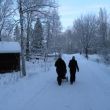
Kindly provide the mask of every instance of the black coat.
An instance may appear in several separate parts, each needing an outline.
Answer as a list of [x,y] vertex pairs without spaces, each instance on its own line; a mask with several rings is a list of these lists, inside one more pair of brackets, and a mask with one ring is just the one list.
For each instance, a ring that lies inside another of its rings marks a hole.
[[55,63],[56,70],[58,75],[61,75],[66,74],[67,70],[66,69],[66,65],[63,59],[62,58],[58,58],[56,62]]
[[79,72],[79,68],[76,60],[75,59],[71,59],[73,60],[70,60],[69,65],[68,65],[70,69],[70,73],[76,73],[76,68]]

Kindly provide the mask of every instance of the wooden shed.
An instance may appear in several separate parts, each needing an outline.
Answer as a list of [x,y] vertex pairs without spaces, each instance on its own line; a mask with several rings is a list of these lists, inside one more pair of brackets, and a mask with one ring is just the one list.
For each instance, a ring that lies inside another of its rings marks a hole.
[[20,71],[20,58],[21,48],[19,43],[17,42],[0,42],[0,74],[7,73],[7,72]]

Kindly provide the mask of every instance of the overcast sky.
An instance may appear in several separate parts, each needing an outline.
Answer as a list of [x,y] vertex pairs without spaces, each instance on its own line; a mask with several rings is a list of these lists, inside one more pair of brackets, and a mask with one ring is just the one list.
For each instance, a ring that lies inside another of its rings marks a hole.
[[81,14],[94,13],[98,13],[98,12],[100,8],[101,7],[106,9],[109,14],[110,12],[110,0],[58,0],[59,4],[59,12],[61,19],[62,26],[64,27],[64,30],[73,25],[73,21],[78,17],[80,17]]

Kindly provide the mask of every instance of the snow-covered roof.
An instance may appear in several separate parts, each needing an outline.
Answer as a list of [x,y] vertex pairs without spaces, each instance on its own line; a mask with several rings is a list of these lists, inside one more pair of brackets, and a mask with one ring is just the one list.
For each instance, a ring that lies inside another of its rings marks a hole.
[[20,53],[21,52],[21,48],[19,43],[17,42],[7,42],[1,41],[0,44],[0,53]]

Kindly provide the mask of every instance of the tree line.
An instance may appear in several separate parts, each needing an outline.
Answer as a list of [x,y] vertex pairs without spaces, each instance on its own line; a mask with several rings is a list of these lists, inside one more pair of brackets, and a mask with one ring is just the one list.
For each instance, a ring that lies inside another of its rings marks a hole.
[[50,53],[62,52],[65,53],[84,53],[86,57],[87,58],[88,58],[88,54],[98,54],[102,56],[106,61],[110,62],[110,20],[109,15],[106,10],[107,9],[101,8],[100,9],[98,15],[93,14],[89,13],[91,14],[82,15],[73,22],[73,24],[72,28],[68,29],[64,32],[62,32],[62,26],[60,21],[60,17],[58,11],[58,3],[54,0],[0,0],[0,41],[16,41],[20,43],[21,44],[22,72],[24,76],[26,75],[25,64],[25,60],[29,61],[30,57],[34,55],[41,55],[45,57],[46,56]]
[[89,14],[83,15],[76,19],[73,23],[73,27],[69,29],[68,29],[61,35],[64,37],[64,41],[66,41],[63,47],[66,47],[62,50],[67,53],[76,53],[76,52],[80,53],[84,53],[86,57],[87,58],[88,58],[88,54],[98,54],[102,56],[107,62],[110,62],[110,22],[109,14],[107,14],[107,12],[105,8],[100,8],[99,13],[98,15],[93,14]]
[[22,67],[22,73],[24,77],[26,75],[25,64],[25,57],[28,61],[31,55],[44,55],[48,53],[50,53],[54,50],[55,50],[56,45],[55,42],[55,37],[59,36],[59,35],[61,32],[61,27],[60,18],[58,14],[58,4],[56,1],[56,0],[14,0],[0,0],[0,41],[16,41],[20,43],[21,45],[21,49]]

